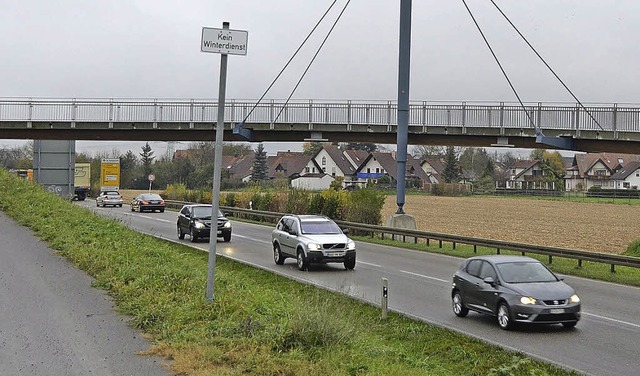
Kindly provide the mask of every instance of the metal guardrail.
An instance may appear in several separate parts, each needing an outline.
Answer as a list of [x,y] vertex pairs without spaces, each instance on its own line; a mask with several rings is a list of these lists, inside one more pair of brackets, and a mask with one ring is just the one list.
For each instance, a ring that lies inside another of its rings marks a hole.
[[[455,235],[414,230],[393,228],[390,227],[335,220],[339,226],[355,230],[368,232],[372,237],[379,233],[383,237],[388,235],[395,239],[396,236],[401,237],[404,242],[408,238],[412,238],[414,243],[418,243],[418,239],[425,239],[428,246],[431,239],[438,241],[441,248],[443,242],[452,243],[454,250],[457,244],[473,245],[475,254],[478,247],[496,248],[498,255],[501,250],[507,250],[532,254],[547,255],[550,265],[555,257],[559,257],[573,259],[578,261],[578,266],[581,267],[583,261],[588,261],[609,264],[611,273],[615,273],[615,266],[623,266],[640,268],[640,258],[635,257],[585,251],[538,245],[528,244]],[[276,212],[262,211],[232,207],[221,206],[220,210],[229,213],[262,217],[276,220],[286,214]],[[181,206],[189,202],[173,201],[164,200],[170,205]]]

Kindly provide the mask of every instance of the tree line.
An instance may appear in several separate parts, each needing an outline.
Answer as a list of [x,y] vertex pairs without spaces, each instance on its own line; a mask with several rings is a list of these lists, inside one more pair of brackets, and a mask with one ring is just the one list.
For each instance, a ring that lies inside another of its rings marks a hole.
[[[93,154],[81,153],[76,154],[76,162],[90,163],[92,167],[92,186],[98,186],[100,177],[100,166],[102,158],[119,158],[121,171],[121,189],[149,189],[148,175],[152,173],[157,177],[153,184],[153,189],[163,189],[170,184],[180,184],[189,189],[211,189],[213,182],[214,156],[214,142],[194,142],[187,145],[188,152],[177,158],[168,154],[157,157],[148,142],[137,153],[129,150],[123,153],[115,149],[110,152],[101,152]],[[447,183],[456,183],[464,179],[474,185],[474,189],[489,190],[495,188],[495,181],[504,180],[506,172],[514,166],[519,158],[510,152],[491,155],[483,148],[443,146],[415,146],[411,151],[414,157],[421,159],[440,159],[444,165],[443,179]],[[240,157],[254,154],[251,179],[254,183],[268,180],[267,155],[261,142],[254,151],[249,144],[224,143],[222,155]],[[551,152],[546,150],[534,149],[528,157],[532,160],[538,160],[545,173],[541,178],[545,181],[554,182],[556,187],[563,187],[562,178],[565,172],[562,157],[557,151]],[[26,146],[0,149],[0,165],[8,169],[26,169],[33,168],[33,143],[28,143]],[[343,149],[357,149],[369,152],[386,151],[383,147],[375,144],[353,143],[345,143],[338,146]],[[221,172],[221,189],[230,189],[242,187],[246,184],[229,175],[224,168]],[[308,142],[303,144],[303,153],[314,156],[325,144],[320,142]],[[498,162],[503,168],[497,168]]]

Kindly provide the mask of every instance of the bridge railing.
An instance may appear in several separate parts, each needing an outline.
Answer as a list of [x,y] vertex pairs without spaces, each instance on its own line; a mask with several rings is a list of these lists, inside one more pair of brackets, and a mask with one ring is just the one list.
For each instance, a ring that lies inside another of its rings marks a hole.
[[[410,126],[433,126],[514,128],[531,129],[535,125],[543,129],[596,130],[640,132],[640,107],[611,105],[591,105],[584,109],[575,104],[525,104],[524,109],[516,103],[489,103],[411,102],[409,116]],[[217,105],[216,101],[184,100],[89,99],[0,99],[0,121],[67,122],[113,122],[196,123],[215,122],[217,118]],[[239,123],[252,111],[246,123],[277,124],[289,124],[384,125],[395,125],[397,118],[397,104],[392,101],[292,101],[288,103],[272,100],[263,102],[253,109],[255,102],[232,100],[226,102],[225,122]]]

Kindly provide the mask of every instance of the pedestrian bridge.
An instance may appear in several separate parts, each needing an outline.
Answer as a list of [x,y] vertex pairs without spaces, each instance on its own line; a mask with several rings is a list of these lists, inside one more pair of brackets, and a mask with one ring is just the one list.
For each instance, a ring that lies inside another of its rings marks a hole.
[[[409,144],[417,145],[496,146],[531,148],[552,148],[559,147],[592,152],[612,151],[640,154],[640,105],[598,104],[581,105],[564,103],[525,103],[524,107],[517,103],[495,102],[414,102],[410,102],[408,138]],[[0,139],[39,139],[161,141],[193,141],[214,140],[217,115],[217,102],[204,100],[132,99],[56,99],[52,98],[0,99]],[[315,100],[297,101],[267,100],[255,106],[256,100],[227,100],[225,108],[225,141],[324,141],[382,143],[396,144],[397,106],[396,101],[331,101]]]

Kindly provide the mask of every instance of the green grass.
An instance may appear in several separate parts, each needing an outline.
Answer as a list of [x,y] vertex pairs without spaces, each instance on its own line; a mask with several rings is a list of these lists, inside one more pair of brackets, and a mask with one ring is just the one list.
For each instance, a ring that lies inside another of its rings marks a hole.
[[113,297],[119,312],[131,316],[131,325],[144,331],[155,343],[147,353],[160,355],[170,359],[173,373],[184,375],[506,375],[566,375],[572,373],[457,333],[391,313],[386,321],[381,319],[379,309],[344,296],[306,285],[220,257],[217,261],[214,303],[207,302],[204,295],[207,273],[207,254],[189,247],[142,235],[117,222],[96,215],[87,210],[46,193],[36,186],[13,177],[0,169],[0,208],[19,223],[30,228],[53,248],[75,265],[95,278],[95,286],[106,290]]

